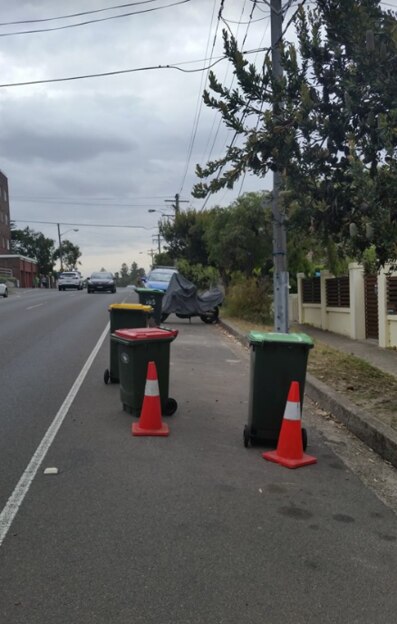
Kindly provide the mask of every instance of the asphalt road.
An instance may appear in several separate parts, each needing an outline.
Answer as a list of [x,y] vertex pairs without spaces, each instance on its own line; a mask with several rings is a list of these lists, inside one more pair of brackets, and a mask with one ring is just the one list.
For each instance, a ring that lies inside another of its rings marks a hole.
[[[368,485],[382,471],[361,448],[363,463],[370,465],[364,482],[336,447],[349,447],[349,437],[342,432],[330,441],[326,423],[309,407],[305,416],[309,425],[309,452],[318,457],[318,465],[291,471],[263,461],[260,448],[244,449],[241,434],[248,415],[249,353],[217,326],[208,326],[195,319],[191,323],[171,317],[166,323],[181,331],[171,347],[171,394],[178,402],[178,411],[167,421],[171,430],[169,438],[132,438],[130,433],[132,418],[121,409],[118,385],[105,386],[102,379],[109,358],[107,338],[98,352],[7,533],[0,549],[0,621],[9,624],[140,624],[184,624],[387,623],[396,621],[397,516]],[[121,290],[115,296],[35,291],[0,302],[0,327],[2,395],[0,414],[0,513],[105,328],[108,318],[107,303],[124,299]],[[49,466],[59,467],[59,475],[46,477],[42,471]],[[396,472],[389,472],[390,484],[397,486]]]

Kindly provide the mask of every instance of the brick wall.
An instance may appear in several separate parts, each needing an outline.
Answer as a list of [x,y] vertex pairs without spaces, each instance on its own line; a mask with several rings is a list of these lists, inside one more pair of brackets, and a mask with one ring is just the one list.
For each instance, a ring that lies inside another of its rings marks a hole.
[[0,254],[10,254],[10,243],[11,239],[10,228],[10,215],[9,206],[8,183],[7,177],[0,171]]

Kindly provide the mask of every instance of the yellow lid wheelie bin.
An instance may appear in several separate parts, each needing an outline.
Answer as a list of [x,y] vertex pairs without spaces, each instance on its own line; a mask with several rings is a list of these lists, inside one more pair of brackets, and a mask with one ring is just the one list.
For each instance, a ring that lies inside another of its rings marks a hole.
[[[149,317],[152,313],[153,309],[151,306],[139,304],[119,303],[114,303],[109,306],[110,320],[110,335],[119,329],[128,328],[138,328],[147,327]],[[110,367],[104,371],[104,383],[118,383],[119,377],[118,357],[117,346],[110,339]]]

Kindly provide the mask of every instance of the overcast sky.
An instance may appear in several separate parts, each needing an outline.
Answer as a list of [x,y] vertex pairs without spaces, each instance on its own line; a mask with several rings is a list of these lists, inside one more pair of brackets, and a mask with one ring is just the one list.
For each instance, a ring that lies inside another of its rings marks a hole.
[[[20,228],[28,226],[56,240],[58,222],[65,237],[81,247],[83,276],[103,267],[114,272],[125,262],[129,265],[134,261],[148,269],[150,262],[149,250],[158,246],[154,240],[161,211],[169,214],[173,209],[164,202],[180,192],[183,211],[190,205],[200,210],[204,202],[191,197],[191,188],[196,181],[194,164],[222,154],[230,134],[222,124],[218,130],[219,118],[215,112],[202,105],[189,163],[188,152],[201,95],[207,72],[184,73],[171,68],[49,84],[0,88],[0,138],[2,146],[0,168],[8,176],[11,217]],[[179,0],[149,0],[119,9],[65,19],[0,27],[0,84],[93,74],[118,70],[179,63],[184,70],[205,67],[204,58],[211,56],[213,38],[218,32],[212,57],[222,56],[221,28],[217,20],[221,0],[192,0],[166,8]],[[127,0],[19,0],[2,4],[1,21],[38,20],[125,4]],[[270,45],[269,11],[266,3],[260,0],[254,11],[250,26],[229,22],[230,27],[247,50]],[[252,0],[225,0],[223,18],[248,23],[253,6]],[[157,9],[146,13],[55,31],[9,36],[3,34],[17,31],[51,28],[148,9]],[[220,192],[209,200],[207,207],[230,204],[242,188],[239,183],[233,192]],[[214,69],[218,78],[229,86],[234,78],[230,64],[222,60]],[[269,188],[269,182],[246,176],[241,192]],[[263,53],[250,55],[250,60],[263,61]],[[51,221],[53,225],[40,224],[33,221]]]

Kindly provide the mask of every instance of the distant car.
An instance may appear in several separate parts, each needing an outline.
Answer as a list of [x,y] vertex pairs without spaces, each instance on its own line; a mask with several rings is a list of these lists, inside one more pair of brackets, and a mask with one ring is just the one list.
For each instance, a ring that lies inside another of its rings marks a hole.
[[88,294],[101,291],[108,291],[112,293],[116,293],[116,285],[115,280],[111,272],[96,272],[91,275],[87,282],[87,290]]
[[0,283],[0,296],[2,296],[4,298],[8,297],[8,289],[6,284],[4,283]]
[[83,279],[81,275],[78,271],[68,271],[60,274],[58,278],[58,290],[63,291],[67,289],[72,289],[83,290]]
[[141,278],[144,284],[144,287],[154,289],[166,291],[172,276],[174,273],[178,273],[178,270],[174,267],[154,267],[145,278]]

